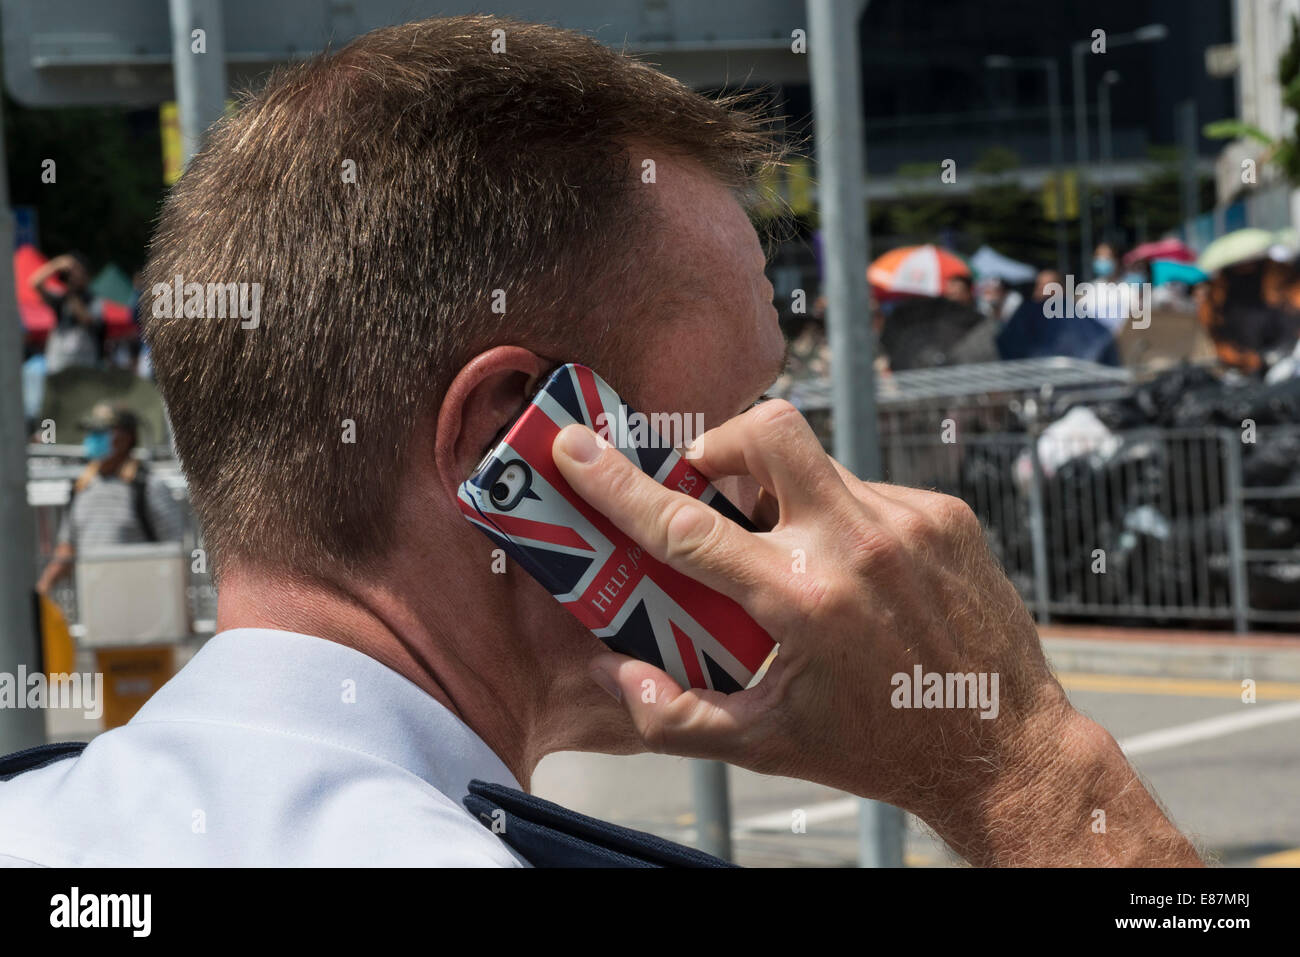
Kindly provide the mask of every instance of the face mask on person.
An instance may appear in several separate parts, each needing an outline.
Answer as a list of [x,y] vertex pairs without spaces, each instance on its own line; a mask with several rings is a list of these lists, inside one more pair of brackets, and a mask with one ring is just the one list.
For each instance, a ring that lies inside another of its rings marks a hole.
[[105,458],[110,454],[112,444],[111,433],[106,430],[88,432],[83,441],[83,451],[86,458],[91,461],[97,461]]
[[1101,278],[1105,278],[1109,277],[1114,273],[1115,265],[1114,260],[1097,258],[1093,262],[1093,274]]

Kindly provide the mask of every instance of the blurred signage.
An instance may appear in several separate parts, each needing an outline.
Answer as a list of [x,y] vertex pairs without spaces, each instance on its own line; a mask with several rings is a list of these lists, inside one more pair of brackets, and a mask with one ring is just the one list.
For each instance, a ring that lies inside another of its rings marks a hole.
[[1076,171],[1070,170],[1064,173],[1065,210],[1063,218],[1058,207],[1057,177],[1053,174],[1045,178],[1042,189],[1042,203],[1045,219],[1052,221],[1077,219],[1079,215],[1078,181]]
[[[29,106],[108,105],[154,106],[174,98],[171,64],[172,44],[168,6],[163,0],[0,0],[0,19],[5,85],[14,98]],[[792,31],[807,27],[803,0],[712,0],[707,4],[686,0],[504,0],[487,5],[498,15],[552,24],[588,33],[612,47],[646,55],[668,73],[696,86],[722,86],[739,74],[755,82],[807,82],[807,56],[791,52]],[[274,66],[306,58],[330,45],[337,49],[355,36],[380,27],[431,17],[482,12],[484,3],[448,0],[222,0],[228,89],[241,88],[267,73]]]
[[795,215],[802,216],[811,214],[814,209],[813,187],[810,163],[804,159],[796,159],[789,162],[786,173],[789,206]]
[[769,167],[761,173],[758,186],[758,196],[753,212],[764,218],[786,215],[807,216],[815,212],[815,199],[811,164],[807,158],[797,157],[787,161],[783,167]]
[[171,186],[179,179],[183,170],[184,161],[177,103],[173,100],[162,104],[159,109],[160,134],[162,146],[163,178],[165,185]]
[[1236,44],[1229,43],[1209,46],[1205,50],[1205,64],[1207,73],[1214,78],[1226,78],[1235,75],[1238,71],[1240,64],[1240,56],[1239,49]]
[[35,206],[13,206],[14,226],[14,246],[30,245],[39,247],[38,215]]

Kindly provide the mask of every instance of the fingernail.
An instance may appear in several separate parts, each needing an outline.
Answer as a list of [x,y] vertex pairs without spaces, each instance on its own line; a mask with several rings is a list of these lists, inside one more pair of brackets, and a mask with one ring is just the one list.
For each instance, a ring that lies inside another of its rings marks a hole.
[[570,426],[561,431],[556,444],[560,452],[580,464],[588,464],[594,461],[599,456],[601,449],[598,439],[595,433],[583,426]]
[[621,690],[612,676],[603,670],[598,668],[593,668],[589,673],[592,679],[617,702],[621,702]]

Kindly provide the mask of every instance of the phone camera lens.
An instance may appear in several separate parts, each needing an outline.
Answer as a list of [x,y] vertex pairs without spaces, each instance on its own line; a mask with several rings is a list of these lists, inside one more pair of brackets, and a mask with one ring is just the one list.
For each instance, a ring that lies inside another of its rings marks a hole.
[[537,499],[537,495],[531,492],[532,473],[526,464],[517,459],[505,464],[488,489],[488,494],[493,506],[500,511],[511,511],[526,498]]

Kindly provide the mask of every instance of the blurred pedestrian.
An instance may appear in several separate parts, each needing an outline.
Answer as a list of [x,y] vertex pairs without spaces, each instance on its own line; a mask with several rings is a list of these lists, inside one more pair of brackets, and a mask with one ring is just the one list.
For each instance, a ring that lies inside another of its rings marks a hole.
[[[74,252],[51,259],[29,276],[29,284],[55,313],[55,321],[48,335],[45,352],[47,374],[52,375],[72,366],[96,366],[103,356],[104,330],[102,303],[90,289],[90,273],[84,260]],[[50,291],[46,284],[56,276],[63,282],[63,292]]]
[[1004,360],[1064,356],[1113,365],[1120,365],[1119,353],[1111,329],[1094,318],[1079,313],[1075,302],[1066,300],[1067,291],[1058,272],[1048,269],[1039,272],[1032,298],[1024,303],[998,333],[996,342],[999,355]]
[[1024,300],[1023,294],[1009,287],[1000,277],[991,277],[981,281],[978,286],[978,306],[984,315],[1002,322],[1007,321]]
[[183,529],[181,512],[164,481],[149,474],[145,464],[132,456],[140,435],[137,415],[122,406],[99,403],[81,424],[87,431],[83,447],[89,464],[74,484],[72,498],[59,528],[55,553],[37,583],[37,592],[45,593],[70,570],[79,549],[110,545],[181,540]]
[[1092,264],[1092,274],[1095,280],[1114,280],[1118,271],[1118,261],[1113,247],[1108,242],[1102,242],[1095,247]]

